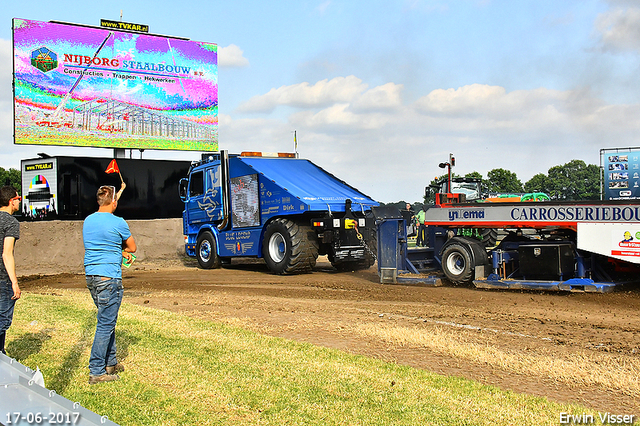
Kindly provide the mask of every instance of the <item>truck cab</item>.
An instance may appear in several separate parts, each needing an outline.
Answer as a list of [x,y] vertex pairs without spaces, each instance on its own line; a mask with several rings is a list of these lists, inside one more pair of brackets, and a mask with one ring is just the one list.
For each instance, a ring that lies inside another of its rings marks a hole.
[[375,262],[376,244],[375,223],[371,209],[379,203],[307,160],[298,158],[295,154],[282,154],[268,155],[264,153],[246,152],[239,155],[230,155],[225,151],[204,156],[201,161],[193,163],[188,176],[180,181],[180,197],[184,203],[183,222],[186,254],[196,258],[201,268],[215,268],[235,257],[262,257],[271,271],[278,274],[311,272],[319,255],[326,255],[334,267],[341,269],[360,269],[369,267]]

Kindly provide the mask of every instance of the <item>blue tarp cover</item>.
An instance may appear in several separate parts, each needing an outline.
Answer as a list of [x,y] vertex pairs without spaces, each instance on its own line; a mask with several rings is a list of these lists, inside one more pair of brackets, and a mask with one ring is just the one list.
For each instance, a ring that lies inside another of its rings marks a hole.
[[367,206],[378,206],[379,203],[334,176],[306,159],[294,159],[251,157],[240,157],[241,161],[249,165],[257,171],[311,207],[311,210],[323,210],[329,204],[334,211],[344,210],[344,201],[350,198],[353,204],[352,210],[359,210],[358,203]]

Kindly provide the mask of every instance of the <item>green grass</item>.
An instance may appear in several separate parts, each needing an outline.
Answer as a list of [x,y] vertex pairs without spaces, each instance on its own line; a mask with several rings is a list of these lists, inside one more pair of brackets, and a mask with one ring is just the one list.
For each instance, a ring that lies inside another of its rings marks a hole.
[[60,291],[55,294],[25,294],[16,307],[14,322],[8,333],[7,353],[25,365],[42,370],[48,388],[122,425],[504,425],[558,425],[561,412],[598,414],[579,406],[555,404],[543,398],[526,396],[454,377],[447,377],[374,359],[278,338],[269,337],[235,327],[124,303],[118,320],[117,337],[119,359],[126,367],[120,381],[89,386],[87,365],[95,324],[95,312],[88,292]]

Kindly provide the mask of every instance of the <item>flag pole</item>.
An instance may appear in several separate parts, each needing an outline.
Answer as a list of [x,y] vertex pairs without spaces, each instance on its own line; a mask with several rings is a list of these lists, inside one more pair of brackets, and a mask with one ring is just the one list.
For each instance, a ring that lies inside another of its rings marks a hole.
[[124,190],[125,185],[120,171],[118,169],[118,173],[121,179],[121,187],[116,196],[116,200],[119,200]]

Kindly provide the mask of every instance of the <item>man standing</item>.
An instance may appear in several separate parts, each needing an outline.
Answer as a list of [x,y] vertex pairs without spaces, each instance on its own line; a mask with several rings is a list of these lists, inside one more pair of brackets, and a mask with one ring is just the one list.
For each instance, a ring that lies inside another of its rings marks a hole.
[[405,221],[407,236],[414,236],[415,232],[414,219],[415,221],[414,214],[415,214],[410,203],[406,203],[406,207],[405,210],[402,210],[401,213]]
[[83,237],[85,252],[84,262],[87,285],[97,309],[97,325],[90,356],[89,367],[90,373],[89,384],[118,380],[119,376],[115,373],[124,371],[124,366],[117,362],[116,354],[115,331],[118,313],[123,298],[122,272],[121,268],[123,256],[130,263],[136,246],[128,225],[123,219],[114,215],[119,198],[126,185],[123,183],[117,195],[114,186],[101,186],[97,192],[98,211],[88,216],[83,223]]
[[2,263],[0,266],[0,351],[6,355],[5,346],[6,333],[12,322],[14,308],[16,300],[20,298],[21,292],[18,283],[15,266],[14,251],[15,242],[19,237],[19,222],[12,215],[20,209],[20,204],[21,198],[13,186],[5,186],[0,189],[0,250],[2,253]]
[[425,225],[426,213],[423,205],[415,217],[418,225],[416,244],[418,247],[426,245],[426,227]]

